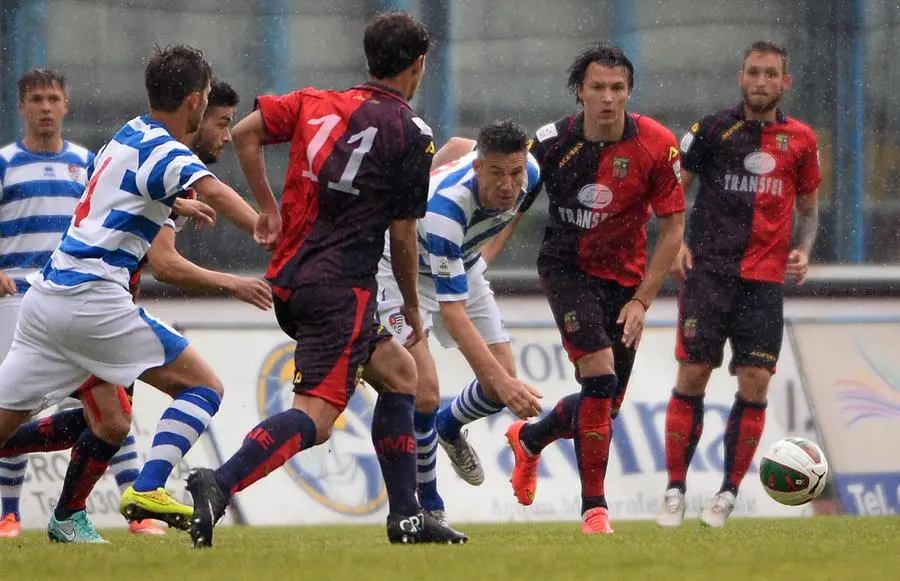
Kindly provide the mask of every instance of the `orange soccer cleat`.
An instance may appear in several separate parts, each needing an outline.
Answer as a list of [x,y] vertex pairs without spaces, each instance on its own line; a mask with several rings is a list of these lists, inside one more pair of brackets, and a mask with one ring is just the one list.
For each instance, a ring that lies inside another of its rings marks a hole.
[[128,527],[129,532],[134,535],[147,536],[163,536],[167,532],[152,519],[144,519],[129,522]]
[[21,522],[19,521],[14,513],[7,513],[0,521],[0,538],[13,538],[19,536],[22,529]]
[[521,420],[510,425],[506,432],[507,442],[513,451],[515,464],[510,479],[514,493],[519,503],[524,506],[528,506],[532,504],[535,498],[540,455],[530,455],[521,444],[520,435],[522,429],[527,423]]
[[610,525],[608,511],[605,507],[596,507],[587,511],[582,518],[582,532],[585,534],[611,534],[614,532]]

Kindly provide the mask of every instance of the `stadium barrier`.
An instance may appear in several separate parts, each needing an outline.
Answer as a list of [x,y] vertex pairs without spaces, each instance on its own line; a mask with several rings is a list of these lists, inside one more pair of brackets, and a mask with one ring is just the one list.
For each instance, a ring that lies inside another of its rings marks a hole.
[[[767,426],[757,457],[743,486],[735,515],[761,517],[813,515],[813,506],[794,508],[779,505],[767,497],[755,473],[760,455],[777,439],[790,435],[808,436],[824,444],[843,508],[854,514],[891,514],[898,509],[900,462],[896,455],[900,410],[900,371],[889,357],[900,345],[900,329],[892,319],[788,320],[781,360],[771,391]],[[330,442],[293,458],[286,466],[238,496],[228,516],[229,521],[256,525],[384,522],[388,501],[369,435],[375,393],[363,385],[336,425]],[[180,328],[226,384],[226,397],[210,429],[175,472],[169,486],[179,497],[187,498],[182,480],[191,466],[215,466],[240,446],[245,433],[265,416],[290,404],[293,373],[292,344],[273,323],[193,323]],[[650,321],[642,341],[625,405],[615,425],[607,486],[613,519],[649,519],[655,517],[665,484],[664,419],[666,406],[676,373],[674,320]],[[514,416],[506,412],[469,426],[469,437],[479,452],[485,471],[485,483],[475,489],[458,479],[441,451],[438,462],[439,486],[452,519],[459,522],[550,521],[579,519],[579,482],[572,442],[559,442],[544,451],[537,500],[528,508],[517,505],[508,482],[512,461],[503,433]],[[551,320],[517,321],[509,323],[518,374],[542,392],[545,410],[576,388],[572,371]],[[696,514],[702,501],[718,489],[721,477],[724,429],[735,391],[734,379],[723,368],[714,373],[708,389],[704,432],[688,477],[689,514]],[[68,452],[32,457],[23,497],[23,524],[30,528],[44,528],[65,471]],[[143,455],[148,450],[156,423],[168,402],[166,397],[139,382],[134,400],[138,445]],[[461,353],[432,344],[444,399],[448,403],[472,377]],[[117,512],[118,496],[112,476],[104,476],[88,506],[98,527],[116,527],[125,524]]]

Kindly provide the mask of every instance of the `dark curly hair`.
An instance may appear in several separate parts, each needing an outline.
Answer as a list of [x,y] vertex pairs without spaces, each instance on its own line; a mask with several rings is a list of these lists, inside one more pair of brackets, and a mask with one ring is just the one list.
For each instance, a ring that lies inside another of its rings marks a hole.
[[591,44],[579,54],[567,71],[568,76],[567,87],[577,98],[578,90],[582,86],[587,70],[592,62],[611,68],[623,67],[627,70],[628,86],[629,90],[633,89],[634,83],[634,66],[619,47],[605,43]]

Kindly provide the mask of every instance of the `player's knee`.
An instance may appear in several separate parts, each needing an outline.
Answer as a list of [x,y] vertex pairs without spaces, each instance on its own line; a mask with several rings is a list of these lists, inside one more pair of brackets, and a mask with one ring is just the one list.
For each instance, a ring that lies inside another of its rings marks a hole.
[[91,427],[97,437],[107,442],[122,444],[129,433],[131,428],[131,414],[123,411],[121,413],[109,414],[105,415]]
[[326,442],[330,439],[332,433],[333,425],[331,424],[324,424],[317,422],[316,425],[316,445],[322,444]]
[[576,364],[581,377],[590,377],[613,374],[614,372],[614,360],[613,353],[611,348],[607,348],[589,353],[583,356],[577,360]]
[[738,392],[741,398],[747,401],[758,403],[764,403],[767,398],[768,387],[772,374],[769,369],[758,367],[743,366],[737,368],[738,382]]
[[681,365],[679,369],[675,390],[679,393],[691,396],[704,394],[708,381],[713,369],[711,365],[705,364],[690,363]]
[[437,410],[440,404],[440,396],[438,383],[435,377],[420,376],[418,381],[416,395],[416,410],[425,413],[429,413]]

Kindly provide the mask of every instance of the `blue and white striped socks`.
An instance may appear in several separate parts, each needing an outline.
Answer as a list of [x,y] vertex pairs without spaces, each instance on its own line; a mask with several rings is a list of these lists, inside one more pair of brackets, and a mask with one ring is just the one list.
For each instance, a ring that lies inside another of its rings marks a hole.
[[459,437],[461,428],[465,425],[479,419],[490,416],[503,410],[506,406],[487,397],[477,379],[469,383],[455,399],[449,405],[438,412],[436,418],[436,429],[439,436],[446,442],[456,442]]
[[218,410],[221,400],[219,394],[210,388],[197,386],[190,388],[180,393],[163,414],[157,428],[147,460],[138,478],[134,484],[134,489],[139,492],[144,492],[164,488],[167,480],[173,469],[183,458],[205,430],[213,416]]
[[141,464],[134,434],[133,426],[131,430],[119,450],[110,462],[110,470],[113,472],[120,494],[132,486],[139,476],[141,469]]
[[417,493],[420,507],[425,510],[444,510],[444,503],[437,490],[436,476],[437,450],[437,439],[435,429],[435,418],[436,412],[424,413],[416,411],[414,415],[414,433],[417,444]]
[[0,497],[2,497],[2,516],[12,513],[16,515],[17,520],[20,520],[19,507],[20,497],[26,473],[28,462],[27,456],[21,456],[11,457],[0,460]]

